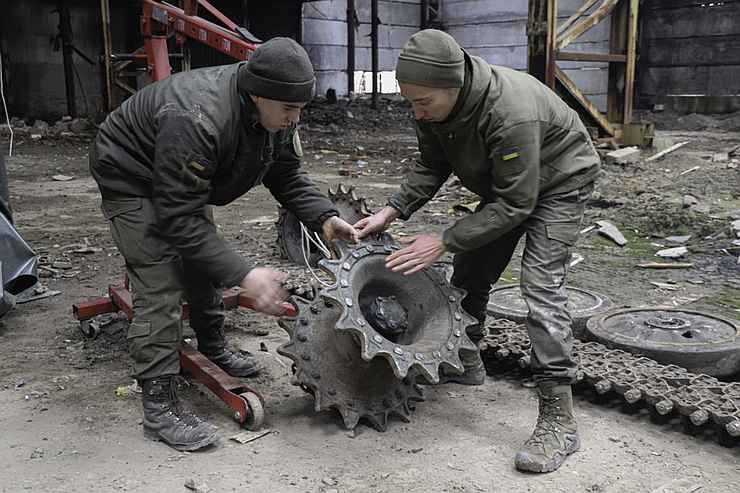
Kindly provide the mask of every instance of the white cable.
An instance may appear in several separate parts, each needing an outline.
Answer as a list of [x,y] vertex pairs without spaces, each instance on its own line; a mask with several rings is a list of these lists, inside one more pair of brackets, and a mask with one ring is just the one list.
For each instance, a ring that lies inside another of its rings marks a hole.
[[3,106],[6,119],[6,123],[10,132],[9,157],[13,157],[12,156],[14,133],[11,125],[10,120],[8,113],[7,106],[4,95],[3,79],[2,74],[3,74],[2,65],[2,55],[0,52],[0,98],[2,101]]
[[309,232],[302,222],[299,222],[301,229],[301,245],[303,258],[306,266],[313,277],[316,281],[325,287],[331,286],[331,284],[321,280],[316,274],[310,265],[308,257],[308,253],[312,242],[319,250],[321,254],[328,258],[331,256],[330,252],[317,235],[315,241],[311,236]]

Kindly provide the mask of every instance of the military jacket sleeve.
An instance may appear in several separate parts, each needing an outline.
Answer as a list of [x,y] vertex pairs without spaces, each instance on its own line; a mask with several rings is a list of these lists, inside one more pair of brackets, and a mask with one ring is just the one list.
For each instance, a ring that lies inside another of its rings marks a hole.
[[303,154],[297,129],[292,131],[277,133],[277,144],[280,148],[275,161],[270,167],[263,179],[263,183],[282,206],[291,211],[310,228],[316,231],[320,231],[322,223],[330,217],[340,215],[332,202],[323,194],[300,166],[300,160]]
[[208,202],[212,178],[215,173],[217,164],[216,146],[216,133],[207,119],[196,119],[192,112],[164,108],[157,114],[155,150],[153,170],[153,199],[160,234],[178,250],[184,262],[201,273],[216,286],[237,286],[252,268],[217,232],[216,226],[206,217],[205,207]]
[[460,252],[476,249],[502,236],[522,223],[533,211],[537,201],[539,190],[541,135],[540,123],[535,121],[516,124],[502,130],[491,128],[487,130],[486,141],[491,165],[492,187],[491,194],[494,198],[473,214],[459,220],[443,233],[443,240],[447,249],[452,252]]
[[450,165],[446,159],[444,152],[435,135],[430,131],[421,131],[417,125],[417,135],[419,144],[420,158],[406,176],[398,192],[390,198],[388,204],[400,212],[402,219],[406,220],[433,197],[448,178],[452,171]]

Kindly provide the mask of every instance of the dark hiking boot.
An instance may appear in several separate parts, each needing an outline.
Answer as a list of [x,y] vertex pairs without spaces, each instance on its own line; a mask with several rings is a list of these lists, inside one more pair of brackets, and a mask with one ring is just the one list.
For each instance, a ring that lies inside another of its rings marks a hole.
[[454,372],[445,368],[440,370],[440,384],[449,383],[455,383],[465,385],[477,386],[483,384],[486,373],[484,365],[479,352],[463,351],[460,358],[464,368],[464,373],[461,375],[453,373]]
[[193,451],[215,443],[220,438],[216,427],[203,420],[182,406],[177,397],[177,386],[176,377],[172,375],[166,375],[161,377],[141,381],[144,416],[143,424],[145,436],[151,440],[162,441],[173,448],[180,451]]
[[204,350],[201,353],[218,366],[228,374],[235,377],[251,377],[255,376],[259,373],[260,369],[253,355],[247,351],[233,352],[223,347],[213,352]]
[[570,385],[559,385],[554,382],[540,382],[538,386],[539,400],[539,415],[536,426],[532,435],[525,443],[522,449],[515,456],[515,467],[521,471],[538,472],[549,472],[557,470],[567,457],[579,449],[580,442],[573,410],[572,392]]

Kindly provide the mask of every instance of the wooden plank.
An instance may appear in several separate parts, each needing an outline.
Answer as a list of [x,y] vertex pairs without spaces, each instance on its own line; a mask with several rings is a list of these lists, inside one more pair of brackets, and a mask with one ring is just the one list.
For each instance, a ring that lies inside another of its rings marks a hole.
[[674,67],[650,67],[638,73],[640,77],[640,96],[649,96],[652,101],[655,96],[669,94],[740,94],[740,64],[736,65],[692,67],[688,66]]
[[585,32],[600,22],[609,15],[619,2],[619,0],[604,0],[604,3],[585,19],[579,22],[557,38],[557,49],[561,50],[567,46]]
[[556,51],[556,60],[564,60],[584,62],[619,62],[623,63],[627,61],[627,55],[623,54],[601,53],[592,53],[570,52]]
[[637,27],[639,0],[630,0],[627,39],[627,62],[625,72],[625,81],[623,119],[623,124],[631,123],[632,119],[632,114],[634,91],[636,57]]
[[740,34],[740,3],[718,3],[715,7],[705,8],[696,6],[687,8],[675,8],[668,10],[648,10],[644,17],[644,28],[641,35],[646,39],[674,38],[697,37],[713,35],[719,35]]
[[673,152],[689,143],[689,141],[685,141],[676,144],[670,147],[651,156],[645,160],[645,163],[654,161],[668,154]]
[[[607,119],[611,122],[624,122],[624,88],[626,69],[626,65],[610,64],[609,69],[608,95],[607,102]],[[610,24],[611,31],[610,35],[609,48],[610,53],[622,53],[627,54],[628,34],[628,20],[629,0],[622,0],[612,13]]]
[[615,129],[599,111],[597,107],[579,90],[573,82],[559,67],[555,66],[555,76],[572,98],[574,98],[585,112],[600,126],[603,131],[612,136],[615,136]]
[[646,44],[641,51],[641,57],[645,57],[646,64],[651,67],[680,66],[709,66],[736,65],[740,64],[740,35],[729,35],[727,36],[712,36],[700,38],[676,39],[658,39],[652,40]]
[[564,32],[575,22],[591,8],[598,0],[586,0],[586,2],[570,17],[558,27],[557,32],[558,37]]

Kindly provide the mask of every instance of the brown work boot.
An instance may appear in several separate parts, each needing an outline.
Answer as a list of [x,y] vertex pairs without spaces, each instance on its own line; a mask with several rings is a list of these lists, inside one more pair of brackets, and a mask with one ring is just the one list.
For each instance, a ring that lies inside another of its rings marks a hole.
[[464,370],[464,374],[456,374],[452,371],[442,367],[440,373],[440,384],[449,383],[455,383],[465,385],[477,386],[483,384],[486,373],[484,365],[479,351],[461,351],[461,360]]
[[525,443],[522,449],[515,456],[515,467],[521,471],[538,472],[550,472],[559,468],[567,456],[578,450],[580,446],[580,441],[574,416],[572,394],[570,385],[559,385],[555,382],[540,382],[538,386],[539,402],[539,415],[536,426],[532,435]]
[[173,448],[180,451],[193,451],[207,446],[217,442],[220,438],[216,427],[203,420],[182,406],[177,396],[177,385],[174,374],[141,381],[144,413],[143,423],[145,437],[157,441],[162,441]]

